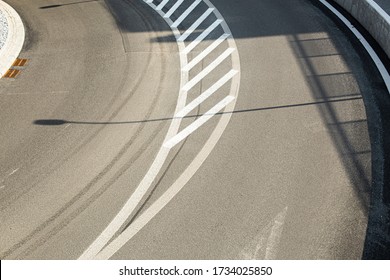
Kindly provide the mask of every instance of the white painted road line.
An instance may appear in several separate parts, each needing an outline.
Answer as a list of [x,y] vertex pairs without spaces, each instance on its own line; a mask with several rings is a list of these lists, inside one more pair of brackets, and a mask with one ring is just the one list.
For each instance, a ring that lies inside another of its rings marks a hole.
[[238,259],[249,260],[270,259],[276,259],[277,254],[280,241],[287,214],[288,209],[287,205],[283,210],[264,227],[261,230],[243,249],[238,255]]
[[[200,167],[204,161],[214,148],[228,124],[232,114],[227,114],[222,116],[216,128],[200,152],[187,168],[169,189],[165,192],[147,209],[115,239],[103,249],[100,253],[96,255],[94,259],[99,260],[107,260],[113,256],[117,252],[133,237],[157,215],[182,189]],[[231,87],[231,93],[237,93],[238,88]],[[225,108],[231,111],[234,107],[234,103],[230,103],[230,108]]]
[[183,52],[186,54],[187,54],[192,50],[201,42],[219,25],[224,21],[220,19],[217,19],[213,24],[206,29],[193,41],[185,48]]
[[375,51],[364,37],[353,25],[349,20],[345,17],[336,9],[326,1],[324,0],[318,0],[338,17],[353,33],[356,36],[367,51],[373,60],[381,74],[382,77],[386,85],[388,91],[390,94],[390,75],[383,63]]
[[238,74],[238,70],[231,70],[219,80],[207,90],[181,110],[180,112],[175,115],[175,117],[179,117],[183,118],[213,94],[220,88],[236,75]]
[[170,18],[172,15],[184,1],[185,0],[178,0],[166,14],[165,14],[164,18]]
[[191,4],[183,14],[171,25],[171,27],[176,28],[180,25],[193,10],[200,4],[202,0],[196,0],[195,2]]
[[183,88],[184,91],[188,91],[194,86],[198,83],[204,78],[219,65],[235,51],[235,49],[233,48],[228,48],[228,49],[224,51],[221,55],[205,68],[196,76],[186,84]]
[[[228,124],[232,114],[222,115],[213,131],[201,150],[190,164],[171,187],[154,203],[149,208],[127,227],[123,233],[119,234],[117,238],[113,238],[133,214],[144,198],[149,193],[153,182],[157,177],[171,149],[162,145],[152,165],[140,183],[135,191],[116,216],[105,229],[84,252],[79,259],[99,259],[103,256],[109,256],[105,253],[110,249],[110,254],[113,254],[120,249],[127,240],[127,233],[135,229],[137,232],[145,225],[179,192],[198,169],[211,152],[222,135]],[[239,88],[240,73],[239,75],[240,64],[238,53],[234,52],[236,45],[232,37],[227,40],[230,49],[234,51],[231,54],[232,68],[237,70],[238,74],[233,77],[229,95],[216,105],[203,116],[181,132],[185,131],[196,130],[195,123],[200,127],[221,110],[223,109],[227,112],[234,110]],[[196,0],[186,11],[186,15],[181,15],[174,24],[170,18],[165,17],[165,13],[149,0],[144,0],[151,7],[158,12],[160,16],[164,18],[174,33],[177,40],[181,35],[179,31],[176,27],[191,13],[200,2],[204,2],[208,7],[214,9],[214,13],[218,20],[203,32],[196,40],[198,40],[191,48],[186,50],[191,50],[213,30],[220,24],[225,34],[231,34],[230,30],[224,21],[222,16],[208,0]],[[176,108],[175,115],[183,109],[186,104],[187,92],[183,88],[188,82],[189,71],[181,71],[180,91]],[[174,118],[171,123],[164,141],[166,143],[175,138],[179,140],[179,130],[182,118]],[[188,52],[184,52],[185,46],[184,42],[177,41],[179,48],[180,61],[182,70],[188,63]]]
[[157,6],[156,10],[158,11],[161,11],[164,7],[170,0],[164,0]]
[[149,174],[158,174],[159,171],[165,160],[165,159],[169,152],[169,149],[165,149],[159,150],[161,151],[158,155],[147,173],[140,184],[130,198],[125,204],[115,217],[105,229],[95,240],[84,252],[78,259],[91,259],[95,257],[104,247],[120,229],[134,211],[139,203],[147,192],[155,177]]
[[224,33],[208,47],[198,55],[189,63],[181,70],[185,71],[189,71],[190,70],[197,64],[201,61],[209,54],[214,50],[223,42],[230,36],[230,34]]
[[283,211],[278,214],[275,219],[274,222],[270,235],[267,241],[267,243],[265,255],[264,259],[267,260],[274,260],[276,259],[279,245],[282,234],[285,221],[287,215],[288,207],[286,206]]
[[[117,233],[134,211],[142,199],[147,193],[156,177],[159,173],[169,153],[169,149],[162,146],[161,147],[147,173],[137,187],[135,191],[111,222],[107,226],[103,231],[90,245],[78,259],[93,259],[108,243]],[[166,140],[167,140],[176,135],[180,127],[181,119],[174,119],[171,123],[166,136]],[[186,100],[186,92],[180,90],[175,112],[180,111],[185,106]],[[187,58],[182,51],[184,48],[184,44],[178,42],[178,45],[180,53],[180,63],[183,68],[187,63]],[[188,80],[188,73],[181,72],[180,89]],[[172,28],[173,33],[178,37],[179,32],[176,28]],[[158,8],[149,0],[149,6],[154,9]],[[169,19],[165,19],[169,25],[173,22]],[[163,18],[163,11],[157,11],[162,16]]]
[[186,138],[204,124],[209,120],[216,114],[224,108],[231,102],[236,98],[232,96],[227,96],[221,101],[198,119],[190,125],[188,126],[179,133],[164,144],[164,147],[171,148],[172,148]]
[[200,17],[184,32],[178,39],[179,42],[184,42],[199,26],[214,10],[214,8],[209,8],[203,13],[201,17]]

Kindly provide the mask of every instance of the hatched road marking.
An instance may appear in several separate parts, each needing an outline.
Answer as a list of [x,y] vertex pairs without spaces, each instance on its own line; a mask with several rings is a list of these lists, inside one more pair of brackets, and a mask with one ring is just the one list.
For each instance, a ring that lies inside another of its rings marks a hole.
[[[84,252],[78,259],[108,259],[116,252],[160,211],[168,204],[171,200],[184,186],[200,167],[215,146],[229,122],[232,114],[223,114],[215,128],[199,153],[171,187],[139,217],[128,226],[125,231],[119,234],[120,230],[133,215],[135,211],[150,190],[154,181],[159,173],[172,148],[191,134],[222,110],[229,112],[234,110],[239,88],[240,72],[240,64],[237,50],[229,28],[216,8],[207,0],[196,0],[181,14],[177,15],[178,9],[184,1],[178,0],[165,0],[156,5],[153,0],[142,0],[163,17],[174,33],[179,49],[181,69],[180,91],[174,116],[165,139],[150,168],[134,192],[115,217],[103,231]],[[179,133],[179,129],[183,117],[199,105],[224,85],[231,81],[230,91],[225,97],[208,111]],[[232,69],[192,102],[186,106],[187,94],[192,87],[203,80],[207,75],[230,56]],[[228,47],[221,55],[205,68],[190,81],[188,72],[214,50],[226,40]],[[211,40],[212,44],[203,50],[188,64],[188,56],[192,50],[202,42],[218,26],[222,26],[222,33],[216,41]],[[182,24],[201,2],[205,3],[207,8],[183,34],[176,28]],[[215,21],[209,26],[193,41],[189,40],[187,47],[185,41],[200,25],[206,18],[211,16],[216,17]],[[170,19],[173,14],[177,17],[175,23]],[[104,253],[108,247],[109,253]],[[167,8],[168,3],[173,5]]]
[[[197,0],[174,22],[171,26],[171,28],[177,28],[187,17],[201,2],[203,0]],[[169,16],[165,17],[168,18],[168,17]]]
[[238,70],[230,70],[226,75],[219,80],[212,86],[207,90],[181,110],[180,112],[175,115],[175,117],[179,117],[183,118],[202,103],[209,97],[225,84],[236,75],[238,74]]
[[224,108],[236,98],[232,96],[227,96],[220,102],[194,122],[179,133],[164,144],[164,147],[170,148],[170,149],[177,145],[180,142],[186,138],[204,124],[209,120],[216,114]]

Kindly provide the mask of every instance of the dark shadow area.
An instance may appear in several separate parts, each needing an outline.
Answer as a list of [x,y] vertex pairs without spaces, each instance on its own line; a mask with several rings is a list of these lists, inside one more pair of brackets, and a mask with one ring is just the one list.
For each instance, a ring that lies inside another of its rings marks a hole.
[[[245,5],[240,1],[213,0],[212,2],[221,13],[229,25],[235,38],[246,38],[283,35],[287,34],[302,33],[313,33],[323,31],[323,27],[317,23],[320,18],[318,14],[314,14],[309,10],[302,9],[302,5],[307,5],[310,0],[277,1],[271,0],[262,0],[263,5],[259,5],[259,0],[246,0]],[[142,1],[126,0],[122,1],[112,0],[105,0],[106,4],[112,12],[116,20],[119,27],[126,32],[145,32],[145,26],[141,24],[130,24],[126,17],[132,15],[141,13],[145,20],[149,20],[153,27],[153,31],[172,31],[163,19],[159,19],[152,10],[148,11],[149,7]],[[179,30],[186,30],[208,7],[202,3],[178,26]],[[193,2],[192,0],[185,0],[171,17],[172,22],[176,20],[180,14],[184,12]],[[216,20],[214,16],[209,16],[201,26],[195,31],[199,32]],[[177,1],[169,1],[161,11],[168,12]],[[168,36],[164,38],[155,38],[156,41],[162,40],[175,42],[175,36]],[[299,18],[314,22],[310,25],[304,24],[296,24]],[[153,3],[157,5],[162,2],[160,0],[154,0]],[[212,36],[209,36],[205,39],[216,39]],[[262,25],[262,29],[257,27]],[[159,22],[162,24],[154,24]],[[295,13],[297,17],[293,16]]]
[[57,8],[59,7],[72,5],[79,4],[87,3],[92,2],[96,2],[99,0],[86,0],[88,1],[83,1],[68,3],[62,4],[58,4],[43,6],[40,7],[40,9],[46,9]]

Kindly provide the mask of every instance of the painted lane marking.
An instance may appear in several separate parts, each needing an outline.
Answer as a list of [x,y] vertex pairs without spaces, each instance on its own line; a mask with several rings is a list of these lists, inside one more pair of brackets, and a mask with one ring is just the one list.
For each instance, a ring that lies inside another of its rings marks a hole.
[[164,0],[157,6],[156,10],[158,11],[161,11],[164,7],[170,0]]
[[358,39],[367,51],[370,56],[376,65],[386,85],[388,91],[390,94],[390,75],[383,63],[375,51],[364,37],[353,25],[349,20],[336,9],[326,1],[324,0],[318,0],[333,13],[347,26]]
[[[201,166],[204,161],[212,151],[222,135],[230,120],[232,114],[223,114],[217,124],[211,135],[195,158],[181,175],[174,185],[169,188],[169,192],[167,196],[164,195],[165,200],[159,200],[161,205],[152,204],[152,207],[160,206],[161,210],[184,186]],[[105,234],[101,233],[80,257],[80,259],[88,259],[99,258],[99,252],[102,252],[117,239],[113,237],[133,213],[125,213],[125,207],[137,207],[141,201],[139,195],[138,199],[134,199],[133,203],[126,203],[114,219],[105,229]],[[226,113],[234,110],[239,89],[240,73],[240,66],[239,57],[237,52],[231,53],[232,68],[237,70],[238,74],[233,78],[228,97],[218,104]],[[167,157],[170,150],[162,145],[156,157],[154,162],[158,162],[153,169],[151,167],[137,188],[138,189],[144,189],[143,198],[150,189],[152,183],[158,174]],[[183,108],[185,107],[187,91],[183,90],[184,85],[188,82],[188,71],[181,71],[181,83],[179,97],[175,115]],[[222,16],[208,0],[202,0],[209,8],[214,8],[214,14],[221,21],[217,21],[221,26],[225,34],[232,34]],[[172,122],[165,139],[164,144],[176,135],[180,126],[181,118],[175,118]],[[184,42],[177,42],[179,47],[180,60],[182,69],[188,64],[187,59],[188,52],[184,52],[185,47]],[[153,4],[151,0],[144,0],[147,4],[158,12],[164,18],[164,12],[156,10],[157,6]],[[231,49],[236,49],[236,44],[230,35],[227,42]],[[211,28],[210,27],[202,33],[204,37],[200,36],[197,38],[198,43],[206,37]],[[176,38],[179,38],[181,35],[177,28],[172,27],[172,30]],[[165,21],[171,26],[174,24],[168,17]],[[128,229],[133,227],[134,222],[126,228]],[[104,238],[108,242],[98,242]],[[142,195],[141,190],[138,194]],[[117,236],[122,236],[122,233]],[[109,243],[112,238],[113,241]]]
[[226,50],[217,58],[197,75],[191,80],[183,87],[183,90],[188,91],[192,88],[198,83],[202,80],[212,71],[219,65],[235,51],[235,49],[233,48],[229,48]]
[[186,11],[171,25],[171,27],[176,28],[181,24],[194,9],[200,4],[202,0],[197,0],[189,7],[188,7]]
[[179,42],[184,42],[199,26],[214,10],[214,8],[209,8],[203,13],[201,17],[200,17],[184,32],[178,39]]
[[[104,247],[120,229],[132,213],[131,210],[136,208],[141,200],[147,193],[162,167],[169,153],[169,150],[162,146],[161,147],[148,171],[138,186],[133,194],[110,223],[107,226],[103,231],[90,245],[78,259],[93,259]],[[174,119],[171,123],[164,141],[169,139],[178,133],[182,119]],[[187,93],[182,90],[180,90],[176,107],[175,114],[185,107]],[[181,68],[187,64],[187,57],[182,50],[184,49],[185,45],[181,42],[177,42],[179,50]],[[188,73],[181,71],[180,88],[188,81]],[[162,18],[164,16],[163,12],[156,10],[158,8],[150,1],[144,0],[148,5],[159,13]],[[177,39],[180,35],[178,28],[172,28],[172,31]],[[171,19],[165,18],[166,21],[170,26],[172,23]]]
[[282,234],[285,221],[287,215],[288,207],[284,207],[286,208],[280,213],[276,216],[270,235],[267,241],[267,243],[265,255],[264,259],[267,260],[272,260],[276,259],[277,254],[280,241]]
[[237,70],[232,69],[225,75],[213,85],[190,103],[174,116],[177,117],[182,118],[187,115],[198,106],[202,103],[213,94],[220,88],[236,75],[239,74]]
[[172,148],[186,138],[209,120],[216,114],[224,108],[236,98],[232,96],[227,96],[221,101],[198,119],[190,125],[188,126],[175,136],[168,141],[164,143],[164,147],[171,149]]
[[115,217],[105,229],[80,257],[79,259],[90,259],[97,255],[112,238],[120,229],[127,220],[130,214],[135,210],[139,203],[147,192],[150,186],[155,178],[154,174],[158,174],[161,167],[165,161],[165,159],[169,152],[169,149],[164,148],[160,150],[158,155],[150,168],[138,187]]
[[[97,260],[107,260],[113,256],[117,252],[159,213],[184,187],[203,163],[214,148],[230,120],[231,114],[226,114],[220,119],[219,124],[200,152],[186,169],[169,189],[164,193],[130,225],[116,238],[101,251],[95,258]],[[235,104],[231,103],[225,110],[229,111],[234,108]],[[236,84],[237,88],[231,87],[231,93],[238,89],[239,84]]]
[[179,7],[184,1],[185,0],[178,0],[172,7],[165,15],[164,18],[170,18],[172,15]]
[[[116,238],[103,249],[100,253],[96,255],[94,259],[99,260],[106,260],[112,257],[117,252],[160,212],[166,205],[170,203],[175,196],[180,192],[200,167],[214,148],[227,126],[230,120],[231,114],[227,114],[222,116],[216,128],[200,152],[186,169],[169,189],[154,203],[131,224]],[[238,93],[239,83],[235,83],[230,92],[233,93]],[[229,112],[234,109],[235,105],[233,102],[225,108],[225,112]],[[238,60],[238,56],[234,58]]]
[[230,36],[230,34],[224,33],[208,47],[198,55],[181,70],[185,71],[189,71],[196,65],[201,61],[209,54],[214,50]]
[[184,53],[188,54],[190,52],[200,43],[219,25],[221,24],[223,20],[219,19],[217,19],[214,23],[205,30],[193,41],[184,49]]
[[260,259],[271,260],[276,258],[277,251],[280,241],[285,221],[287,214],[288,207],[286,207],[271,220],[261,231],[261,232],[254,237],[249,244],[246,245],[243,250],[239,253],[238,258],[248,260],[256,260]]

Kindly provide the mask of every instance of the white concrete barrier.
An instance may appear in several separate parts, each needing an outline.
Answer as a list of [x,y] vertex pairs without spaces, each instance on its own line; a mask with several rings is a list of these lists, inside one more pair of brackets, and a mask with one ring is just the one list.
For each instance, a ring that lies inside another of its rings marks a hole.
[[3,46],[0,50],[0,78],[4,75],[11,66],[20,53],[22,49],[24,43],[25,37],[25,31],[23,23],[18,13],[9,5],[3,1],[0,0],[0,8],[3,14],[6,18],[8,23],[8,30],[7,37]]
[[337,3],[353,16],[371,35],[378,43],[386,53],[390,59],[390,17],[375,1],[371,0],[332,0]]

